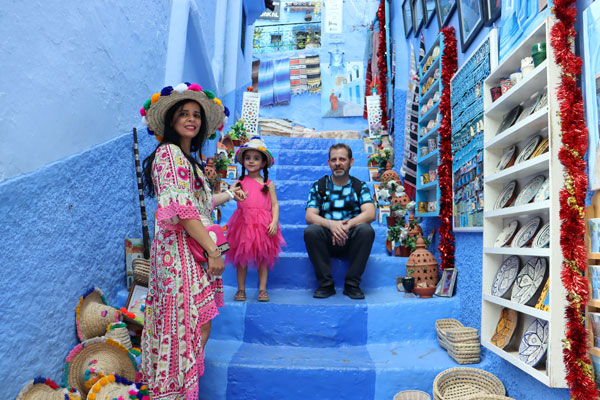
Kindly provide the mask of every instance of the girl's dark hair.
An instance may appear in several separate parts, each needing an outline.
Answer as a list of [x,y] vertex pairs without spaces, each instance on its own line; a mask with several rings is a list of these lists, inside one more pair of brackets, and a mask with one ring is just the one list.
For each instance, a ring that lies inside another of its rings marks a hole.
[[[269,189],[267,184],[268,178],[268,174],[267,159],[266,155],[261,152],[258,152],[261,154],[263,162],[265,162],[265,166],[263,168],[263,175],[264,185],[262,189],[260,190],[264,193],[267,193]],[[245,177],[246,173],[246,170],[243,164],[243,154],[242,157],[242,172],[239,181],[243,181]]]
[[[152,180],[152,167],[158,148],[163,145],[173,144],[181,148],[180,143],[180,136],[171,125],[175,114],[188,102],[193,102],[197,104],[194,100],[184,99],[174,104],[167,112],[165,116],[163,130],[164,134],[162,142],[156,148],[143,162],[143,166],[144,188],[147,195],[151,197],[155,197],[155,192]],[[207,137],[206,115],[204,110],[200,104],[201,124],[198,134],[192,140],[190,148],[190,154],[185,153],[182,148],[182,152],[191,165],[195,179],[199,178],[197,174],[195,166],[197,166],[204,172],[203,166],[197,160],[202,158],[202,147]],[[192,156],[197,152],[197,158]]]

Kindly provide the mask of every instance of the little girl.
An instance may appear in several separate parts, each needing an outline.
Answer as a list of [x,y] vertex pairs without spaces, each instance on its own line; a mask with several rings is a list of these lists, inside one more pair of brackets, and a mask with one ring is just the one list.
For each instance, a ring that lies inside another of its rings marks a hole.
[[[236,159],[242,166],[242,173],[240,178],[233,186],[240,186],[247,194],[245,201],[238,203],[237,209],[228,221],[227,239],[231,247],[230,251],[226,255],[226,261],[236,267],[237,273],[238,289],[234,297],[236,301],[246,301],[245,284],[246,276],[248,267],[258,268],[259,285],[258,301],[267,302],[269,298],[266,289],[268,270],[272,268],[281,250],[281,246],[285,244],[278,221],[279,217],[279,208],[274,183],[268,179],[268,168],[272,166],[274,162],[271,154],[260,137],[254,136],[245,144],[239,148],[236,154]],[[264,177],[260,175],[262,169]]]

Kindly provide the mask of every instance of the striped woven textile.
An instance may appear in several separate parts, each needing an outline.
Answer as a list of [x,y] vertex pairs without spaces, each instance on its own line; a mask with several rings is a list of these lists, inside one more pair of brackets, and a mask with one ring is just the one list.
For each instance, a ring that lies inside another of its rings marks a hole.
[[259,72],[260,60],[254,60],[252,63],[252,84],[253,90],[254,92],[258,92],[258,80]]
[[306,69],[307,81],[308,89],[310,93],[321,93],[321,84],[320,63],[319,56],[317,55],[306,56]]
[[290,65],[290,61],[289,58],[274,60],[274,72],[273,95],[274,104],[288,104],[291,99]]
[[[417,72],[417,67],[415,59],[414,48],[410,41],[410,69],[405,114],[405,124],[404,157],[402,169],[404,173],[404,187],[408,196],[415,200],[416,188],[417,147],[418,135],[418,113],[419,91],[419,76]],[[423,35],[420,39],[423,40]]]
[[307,92],[308,91],[306,69],[306,60],[305,56],[300,56],[298,57],[290,58],[290,81],[291,91],[292,95],[295,95]]
[[258,91],[260,94],[260,106],[270,106],[274,104],[273,88],[274,78],[274,66],[272,60],[265,60],[260,62],[258,78]]

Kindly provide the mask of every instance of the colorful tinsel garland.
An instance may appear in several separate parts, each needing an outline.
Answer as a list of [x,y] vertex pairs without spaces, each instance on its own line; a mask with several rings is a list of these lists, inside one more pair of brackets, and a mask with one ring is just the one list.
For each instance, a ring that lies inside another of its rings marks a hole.
[[451,105],[451,89],[450,82],[457,69],[457,44],[454,27],[447,27],[442,29],[442,36],[444,47],[442,58],[442,69],[441,76],[443,87],[439,108],[442,118],[439,129],[440,141],[439,147],[440,161],[438,168],[438,176],[440,191],[439,217],[441,222],[439,229],[441,240],[438,248],[440,252],[442,269],[454,268],[454,238],[451,231],[452,225],[452,161],[451,142],[452,128]]
[[566,335],[563,352],[566,369],[566,379],[571,391],[571,398],[576,400],[593,399],[598,398],[598,390],[595,384],[587,347],[588,341],[585,325],[585,309],[588,299],[588,281],[585,275],[587,264],[587,252],[584,240],[585,229],[584,212],[588,181],[586,173],[586,162],[584,158],[588,144],[588,133],[585,122],[582,93],[577,84],[577,76],[581,73],[582,60],[572,51],[576,33],[574,26],[577,12],[574,0],[555,0],[553,10],[556,17],[556,22],[551,31],[551,42],[555,61],[561,70],[561,79],[557,91],[562,142],[558,155],[564,169],[564,185],[559,194],[561,227],[560,242],[564,260],[561,274],[562,282],[567,292],[566,323]]
[[385,6],[385,0],[381,0],[377,13],[376,13],[379,24],[379,42],[377,52],[377,64],[379,73],[380,89],[379,93],[380,95],[380,105],[382,113],[381,119],[381,123],[385,129],[388,129],[388,117],[387,112],[388,108],[387,99],[387,65],[386,46],[387,48],[386,39],[386,29]]

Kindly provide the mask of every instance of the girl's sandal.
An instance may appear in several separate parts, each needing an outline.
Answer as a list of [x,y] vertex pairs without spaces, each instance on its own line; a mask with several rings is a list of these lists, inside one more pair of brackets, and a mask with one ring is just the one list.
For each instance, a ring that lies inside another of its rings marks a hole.
[[258,297],[258,301],[261,302],[269,302],[269,297],[266,290],[259,290]]
[[234,300],[237,301],[246,301],[246,295],[245,290],[238,290],[234,296]]

